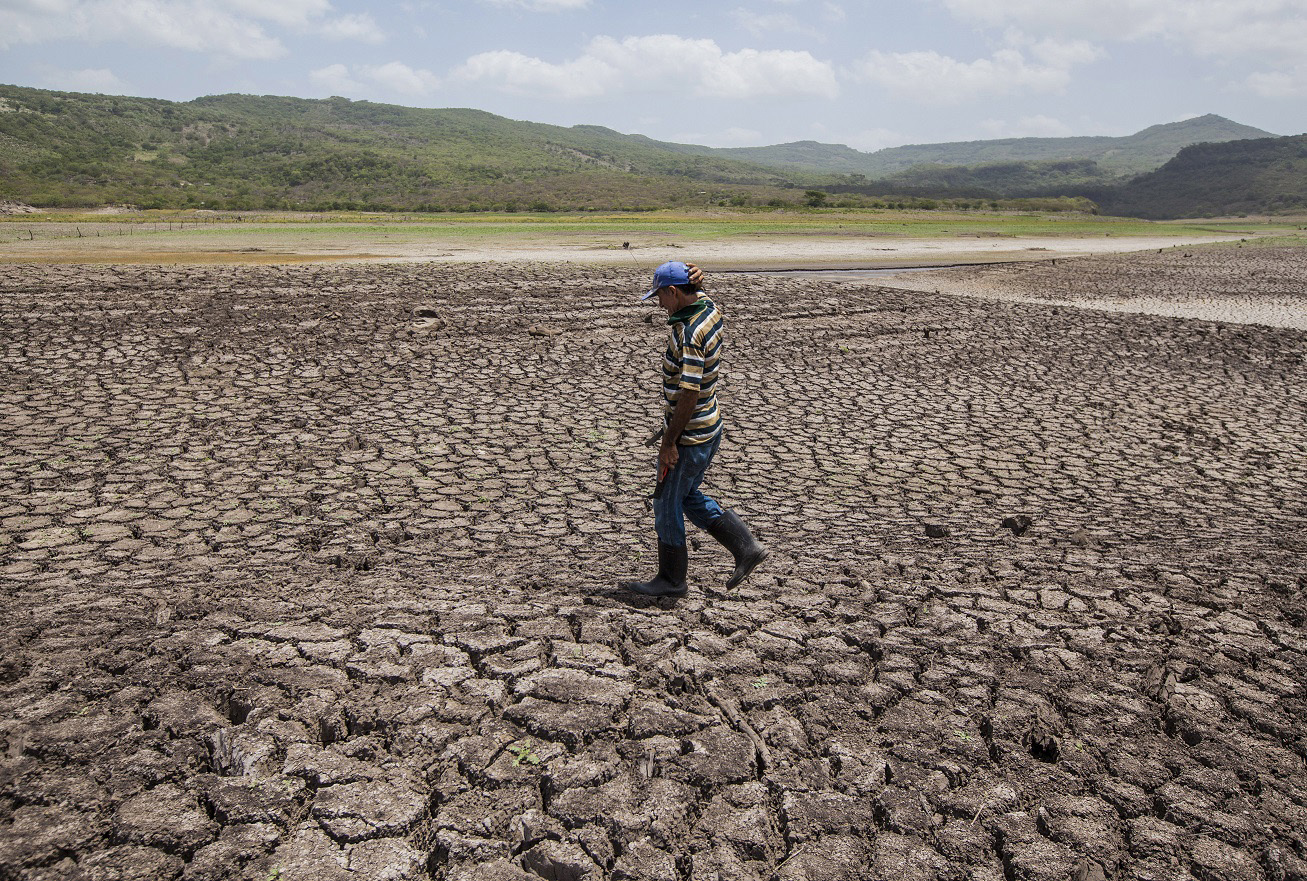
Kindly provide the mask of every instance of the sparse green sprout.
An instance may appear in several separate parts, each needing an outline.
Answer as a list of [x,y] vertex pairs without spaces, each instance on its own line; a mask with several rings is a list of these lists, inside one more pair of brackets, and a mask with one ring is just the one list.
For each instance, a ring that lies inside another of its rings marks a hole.
[[540,757],[533,752],[531,748],[532,741],[528,739],[519,744],[513,744],[508,747],[508,751],[514,754],[513,767],[519,767],[524,763],[531,765],[539,765],[541,761]]
[[766,688],[769,684],[767,677],[761,676],[754,680],[751,684],[753,688],[758,689]]

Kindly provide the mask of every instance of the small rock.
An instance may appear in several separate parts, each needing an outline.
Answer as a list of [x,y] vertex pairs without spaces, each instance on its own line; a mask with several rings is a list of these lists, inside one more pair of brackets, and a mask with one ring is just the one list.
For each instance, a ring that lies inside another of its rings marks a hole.
[[1019,536],[1024,535],[1027,530],[1033,525],[1034,519],[1027,515],[1014,515],[1004,518],[1001,522],[1001,526],[1012,531],[1014,535]]
[[1080,528],[1071,533],[1068,537],[1067,541],[1075,547],[1084,548],[1096,547],[1097,541],[1086,529]]
[[542,324],[536,324],[528,327],[528,332],[531,336],[542,337],[553,337],[562,333],[562,331],[552,327]]
[[931,538],[947,538],[950,534],[949,529],[943,525],[931,523],[924,524],[925,534]]
[[438,311],[434,306],[426,305],[421,305],[413,308],[412,315],[415,320],[415,329],[433,331],[438,331],[447,327],[449,323],[447,318]]

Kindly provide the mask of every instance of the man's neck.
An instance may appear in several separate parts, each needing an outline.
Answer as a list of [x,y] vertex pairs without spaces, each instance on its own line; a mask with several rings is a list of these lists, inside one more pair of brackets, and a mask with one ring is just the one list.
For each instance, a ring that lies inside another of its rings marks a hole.
[[678,290],[676,300],[670,314],[675,314],[683,309],[696,303],[702,295],[697,292],[693,293],[685,293]]
[[670,312],[667,321],[669,325],[688,320],[702,311],[708,305],[705,298],[700,294],[696,294],[693,298],[689,299],[682,305]]

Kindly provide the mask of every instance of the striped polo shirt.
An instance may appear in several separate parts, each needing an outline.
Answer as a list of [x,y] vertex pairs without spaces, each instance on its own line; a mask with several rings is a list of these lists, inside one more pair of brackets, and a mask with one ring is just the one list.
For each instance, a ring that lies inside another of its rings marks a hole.
[[693,415],[677,442],[683,445],[698,445],[712,441],[721,431],[722,422],[717,405],[716,390],[724,325],[722,313],[713,302],[701,293],[696,302],[673,314],[667,319],[670,327],[669,342],[663,360],[664,427],[670,424],[680,393],[697,394],[698,403]]

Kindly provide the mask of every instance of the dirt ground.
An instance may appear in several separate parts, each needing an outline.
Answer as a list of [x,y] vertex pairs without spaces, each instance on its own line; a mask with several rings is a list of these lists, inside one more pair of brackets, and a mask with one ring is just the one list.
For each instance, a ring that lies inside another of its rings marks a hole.
[[[634,298],[644,274],[575,264],[197,267],[23,266],[0,271],[0,879],[371,879],[717,881],[999,879],[1307,879],[1307,618],[1306,333],[835,283],[719,276],[710,287],[728,315],[724,444],[707,489],[754,524],[773,556],[741,589],[722,590],[731,562],[708,537],[692,532],[691,596],[678,602],[634,600],[612,585],[653,569],[651,433],[664,325]],[[1252,252],[1232,249],[1208,277],[1248,278]],[[1187,271],[1179,253],[1148,276]]]

